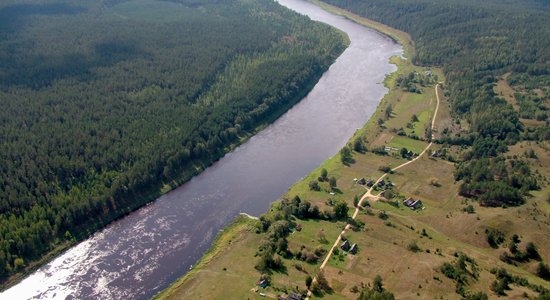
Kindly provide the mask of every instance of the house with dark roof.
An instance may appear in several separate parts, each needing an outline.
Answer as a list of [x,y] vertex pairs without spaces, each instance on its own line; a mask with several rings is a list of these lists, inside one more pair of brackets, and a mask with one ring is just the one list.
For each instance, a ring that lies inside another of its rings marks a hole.
[[356,243],[354,243],[349,250],[349,253],[352,254],[356,254],[358,250],[358,247]]
[[403,204],[413,210],[421,209],[423,206],[423,204],[421,200],[414,200],[414,199],[410,197],[403,201]]
[[345,251],[348,251],[350,248],[350,244],[348,240],[347,240],[343,242],[342,242],[340,246],[341,249]]
[[301,300],[302,298],[302,296],[296,293],[292,293],[288,296],[287,300]]

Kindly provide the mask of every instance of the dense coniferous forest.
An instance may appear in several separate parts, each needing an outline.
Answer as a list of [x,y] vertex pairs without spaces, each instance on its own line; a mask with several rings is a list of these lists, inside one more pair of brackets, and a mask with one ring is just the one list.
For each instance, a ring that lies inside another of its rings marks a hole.
[[20,271],[58,245],[84,237],[95,229],[154,198],[168,186],[187,179],[218,158],[261,125],[274,119],[296,102],[318,79],[345,47],[345,37],[334,30],[291,12],[271,1],[185,0],[116,0],[78,1],[70,0],[26,1],[6,0],[0,6],[0,280]]
[[[527,191],[539,188],[537,181],[533,178],[528,165],[517,159],[507,160],[502,155],[510,145],[522,140],[550,140],[550,130],[548,119],[550,95],[550,3],[546,1],[527,0],[523,1],[432,0],[326,0],[326,2],[409,33],[414,41],[416,50],[413,60],[416,64],[443,66],[448,82],[447,90],[455,118],[466,120],[469,126],[468,134],[455,135],[449,134],[437,142],[472,146],[457,166],[455,178],[463,181],[460,191],[462,195],[479,199],[482,205],[490,206],[519,205],[525,202]],[[493,90],[499,77],[510,72],[507,81],[516,91],[516,98],[520,107],[518,112]],[[541,120],[537,126],[524,126],[520,118]]]

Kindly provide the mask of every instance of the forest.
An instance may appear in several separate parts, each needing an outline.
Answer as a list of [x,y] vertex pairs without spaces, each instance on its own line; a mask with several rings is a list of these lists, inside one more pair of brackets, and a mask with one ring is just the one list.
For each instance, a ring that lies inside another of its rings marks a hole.
[[[410,34],[415,44],[416,52],[413,59],[414,64],[443,67],[447,80],[447,90],[455,120],[466,120],[469,128],[467,134],[445,136],[435,142],[471,146],[457,166],[454,179],[463,181],[459,192],[464,196],[476,198],[484,206],[513,206],[523,204],[530,190],[538,189],[539,185],[529,170],[529,166],[518,159],[506,160],[503,154],[512,145],[522,140],[544,141],[550,139],[550,127],[548,122],[550,91],[550,3],[546,1],[529,0],[523,1],[497,1],[453,0],[449,1],[407,0],[326,0],[325,2],[404,31]],[[512,74],[507,78],[509,84],[514,87],[520,108],[517,112],[493,88],[499,77],[508,73]],[[544,121],[537,126],[525,126],[520,118]]]
[[54,248],[82,239],[107,223],[152,200],[168,187],[182,182],[206,167],[264,124],[273,120],[302,98],[345,47],[347,42],[342,33],[292,12],[271,1],[183,0],[116,0],[98,1],[70,0],[26,1],[6,0],[0,4],[0,176],[0,280],[5,281],[11,275],[22,271]]

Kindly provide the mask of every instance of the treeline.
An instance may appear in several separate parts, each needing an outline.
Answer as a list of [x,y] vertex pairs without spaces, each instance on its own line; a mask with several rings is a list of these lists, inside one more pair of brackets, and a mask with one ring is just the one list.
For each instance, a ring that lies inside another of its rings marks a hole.
[[170,1],[52,1],[3,2],[0,6],[0,152],[0,280],[20,270],[62,242],[85,237],[92,230],[153,199],[164,185],[185,180],[223,155],[228,149],[263,123],[271,121],[299,100],[345,48],[343,36],[327,26],[313,22],[270,1],[247,2],[178,0]]
[[[518,205],[524,202],[525,194],[530,190],[538,188],[538,184],[531,175],[527,164],[518,169],[519,162],[515,160],[507,162],[501,156],[508,146],[524,139],[538,141],[550,139],[550,128],[549,123],[533,128],[524,128],[518,117],[528,117],[540,120],[547,120],[548,111],[541,106],[542,98],[548,96],[550,88],[550,36],[550,3],[542,1],[485,1],[461,0],[444,1],[412,0],[326,0],[326,2],[407,32],[415,42],[416,53],[412,59],[416,64],[442,66],[445,72],[452,109],[455,118],[466,119],[470,126],[468,134],[459,136],[447,135],[438,142],[472,146],[471,150],[459,165],[456,174],[456,180],[462,180],[461,195],[478,198],[483,205],[497,206],[506,205]],[[518,97],[520,108],[519,114],[507,102],[494,92],[494,86],[500,76],[510,72],[509,80],[515,87],[521,87],[523,97]]]

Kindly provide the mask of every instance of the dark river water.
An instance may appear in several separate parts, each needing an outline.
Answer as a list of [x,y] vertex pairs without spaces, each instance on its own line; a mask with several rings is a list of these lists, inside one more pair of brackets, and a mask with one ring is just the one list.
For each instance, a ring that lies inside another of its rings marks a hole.
[[115,222],[69,250],[35,272],[15,286],[0,294],[0,299],[26,299],[31,298],[60,299],[144,299],[151,297],[188,271],[207,249],[218,232],[242,211],[257,216],[266,211],[271,203],[287,191],[291,185],[320,165],[324,160],[337,153],[357,128],[366,122],[387,90],[382,83],[385,75],[395,70],[395,66],[389,63],[389,57],[403,53],[401,47],[385,36],[340,17],[332,15],[303,0],[278,0],[281,4],[317,20],[327,23],[347,33],[352,44],[325,73],[309,95],[271,125],[190,181],[139,210]]

